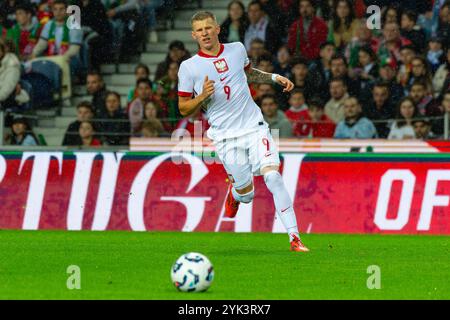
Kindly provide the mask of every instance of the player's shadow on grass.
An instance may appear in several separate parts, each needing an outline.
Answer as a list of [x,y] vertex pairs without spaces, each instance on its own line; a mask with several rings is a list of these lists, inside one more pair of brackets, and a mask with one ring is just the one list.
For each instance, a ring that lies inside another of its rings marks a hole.
[[165,295],[170,295],[174,297],[174,299],[181,299],[179,300],[187,299],[191,299],[195,300],[202,299],[207,299],[213,295],[214,295],[214,289],[211,289],[211,288],[206,291],[200,292],[186,292],[178,291],[175,287],[171,288],[169,287],[163,290],[162,289],[162,294]]

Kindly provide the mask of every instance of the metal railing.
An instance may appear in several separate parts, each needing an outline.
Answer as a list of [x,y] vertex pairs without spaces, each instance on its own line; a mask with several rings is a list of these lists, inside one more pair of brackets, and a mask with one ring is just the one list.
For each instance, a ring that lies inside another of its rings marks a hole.
[[[443,121],[442,129],[443,129],[442,139],[448,140],[450,135],[450,117],[448,113],[446,113],[442,116],[428,117],[425,118],[435,123],[439,121]],[[128,132],[106,131],[103,130],[95,133],[95,137],[99,138],[118,137],[127,137],[127,138],[139,136],[139,134]],[[130,124],[129,119],[102,119],[97,118],[90,120],[94,125],[94,127],[99,128],[101,123],[125,123]],[[5,149],[5,112],[0,109],[0,146]],[[31,120],[36,121],[50,118],[43,116],[39,117],[35,115],[9,114],[12,115],[18,115]],[[389,124],[402,119],[390,119],[386,120],[371,120],[374,125],[383,123]],[[319,122],[305,121],[299,121],[296,123],[305,124],[328,124],[331,122],[317,121]],[[157,119],[164,123],[170,122],[169,123],[173,124],[180,119],[170,118]],[[65,134],[77,136],[79,132],[67,132],[66,130],[62,130],[61,141],[62,142]],[[74,148],[82,148],[82,146],[64,146],[51,146],[49,147]],[[107,147],[115,148],[115,146],[104,144],[101,148],[109,148]],[[173,132],[165,132],[165,136],[170,137]],[[423,119],[422,117],[412,120]]]

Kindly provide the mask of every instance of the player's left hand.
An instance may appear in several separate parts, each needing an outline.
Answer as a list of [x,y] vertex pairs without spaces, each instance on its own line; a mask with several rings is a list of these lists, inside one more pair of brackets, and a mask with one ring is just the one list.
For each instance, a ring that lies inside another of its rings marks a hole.
[[278,83],[284,87],[283,92],[289,92],[294,88],[294,84],[290,80],[285,77],[278,75],[276,78],[277,83]]

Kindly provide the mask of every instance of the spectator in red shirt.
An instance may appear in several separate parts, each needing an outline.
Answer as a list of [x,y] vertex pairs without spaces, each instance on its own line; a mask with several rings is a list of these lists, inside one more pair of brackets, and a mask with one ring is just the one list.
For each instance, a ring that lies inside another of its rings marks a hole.
[[307,59],[312,60],[319,58],[320,44],[326,41],[328,32],[327,24],[320,18],[315,16],[315,9],[312,0],[299,0],[299,11],[300,15],[299,19],[290,26],[288,36],[288,45],[290,50],[293,55],[301,55]]
[[9,30],[7,35],[7,39],[11,40],[14,44],[16,49],[16,53],[20,58],[22,60],[27,60],[32,53],[33,49],[37,42],[40,36],[42,29],[42,25],[37,21],[33,18],[33,9],[30,4],[26,3],[22,3],[17,6],[15,11],[16,19],[16,24]]
[[95,137],[95,131],[93,123],[88,121],[85,121],[80,124],[79,133],[81,140],[81,145],[84,146],[101,146],[102,144],[100,140],[96,138]]
[[[191,135],[187,137],[196,138],[203,138],[206,131],[209,127],[207,120],[202,112],[199,109],[198,111],[187,117],[183,119],[178,122],[177,127],[173,133],[173,136],[177,138],[184,136]],[[196,128],[198,131],[197,133]]]
[[290,94],[290,97],[288,102],[289,104],[289,108],[285,113],[285,114],[289,121],[294,125],[294,123],[300,119],[302,112],[308,109],[308,107],[305,102],[304,92],[300,89],[296,88],[296,89],[292,90]]
[[76,136],[70,144],[67,145],[72,146],[82,146],[86,147],[97,146],[101,146],[102,144],[100,140],[95,137],[95,131],[93,123],[89,121],[81,121],[78,131],[78,136]]
[[299,119],[293,127],[293,132],[294,136],[298,137],[309,138],[329,138],[333,137],[336,126],[333,121],[326,116],[324,111],[324,107],[320,100],[316,98],[312,98],[308,102],[308,109],[300,112]]

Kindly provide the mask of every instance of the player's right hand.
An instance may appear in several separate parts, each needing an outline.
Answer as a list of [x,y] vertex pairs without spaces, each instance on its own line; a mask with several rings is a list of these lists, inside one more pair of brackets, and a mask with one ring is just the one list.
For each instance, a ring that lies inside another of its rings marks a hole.
[[208,76],[206,76],[204,80],[203,86],[203,90],[202,94],[206,97],[204,98],[209,98],[213,93],[214,95],[215,88],[214,90],[214,85],[215,81],[211,80],[208,79]]

